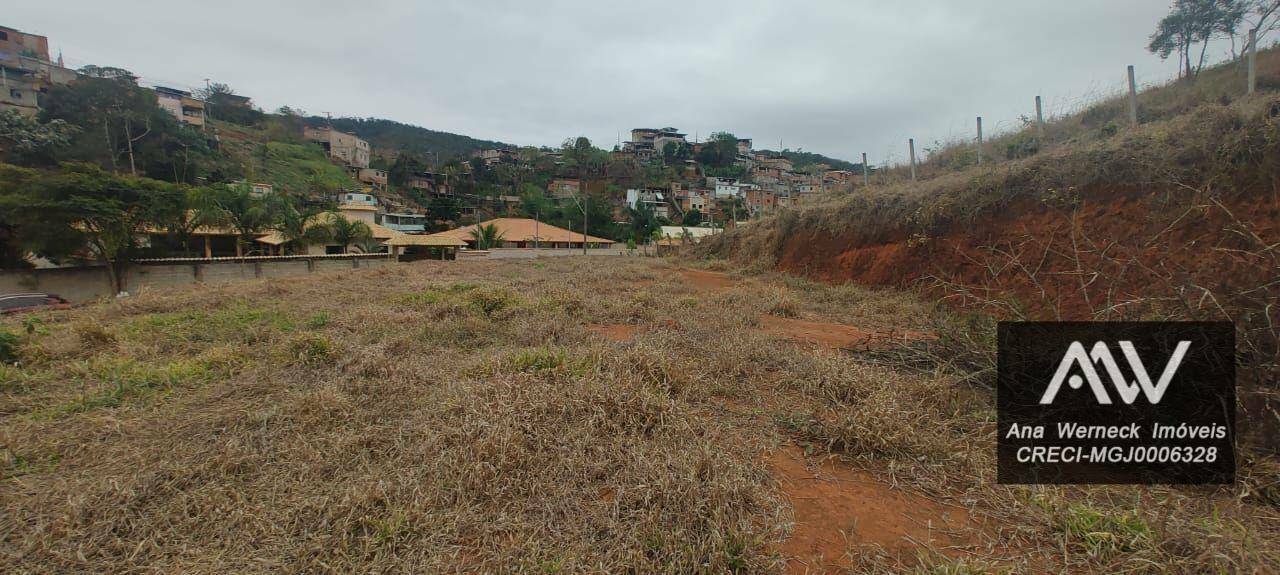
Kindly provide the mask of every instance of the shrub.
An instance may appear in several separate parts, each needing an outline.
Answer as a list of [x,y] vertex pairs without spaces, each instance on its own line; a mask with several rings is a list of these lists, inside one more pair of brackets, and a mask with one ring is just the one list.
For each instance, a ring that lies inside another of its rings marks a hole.
[[479,288],[467,292],[467,300],[473,308],[481,312],[487,316],[491,316],[506,309],[523,305],[524,301],[519,295],[510,290],[503,288]]
[[322,363],[333,355],[332,345],[328,338],[320,335],[308,334],[296,338],[290,342],[290,353],[303,364],[312,365]]
[[22,339],[17,335],[7,331],[0,331],[0,362],[7,363],[16,363],[18,360],[18,350]]

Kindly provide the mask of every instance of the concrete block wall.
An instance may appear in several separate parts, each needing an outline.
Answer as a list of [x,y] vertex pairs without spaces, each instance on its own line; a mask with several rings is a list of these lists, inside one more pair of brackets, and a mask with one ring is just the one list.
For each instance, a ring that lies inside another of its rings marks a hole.
[[0,272],[0,293],[37,292],[54,293],[74,302],[87,301],[109,293],[109,277],[105,267],[79,267],[77,268],[64,268],[10,271]]
[[[223,284],[265,278],[295,276],[318,272],[361,271],[385,266],[394,263],[384,256],[356,258],[265,259],[253,261],[221,261],[154,263],[135,265],[130,268],[126,281],[128,291],[161,289],[199,284]],[[0,271],[0,294],[20,292],[42,292],[55,294],[77,303],[112,295],[107,270],[101,266],[5,271]]]

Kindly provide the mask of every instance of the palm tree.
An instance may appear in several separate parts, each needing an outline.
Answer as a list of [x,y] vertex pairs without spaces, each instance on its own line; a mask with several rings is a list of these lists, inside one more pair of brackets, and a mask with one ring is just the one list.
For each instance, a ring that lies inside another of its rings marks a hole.
[[247,184],[234,186],[220,186],[207,188],[193,196],[195,211],[194,226],[228,226],[236,231],[236,255],[241,258],[244,254],[244,244],[247,240],[256,236],[273,227],[276,222],[280,209],[279,201],[255,195]]
[[291,205],[281,211],[280,220],[274,229],[284,238],[283,246],[287,246],[297,252],[305,253],[309,245],[322,244],[330,240],[330,228],[317,220],[317,213],[309,211],[300,211]]
[[497,228],[495,223],[479,224],[469,232],[476,244],[476,248],[480,250],[487,250],[501,244],[505,238],[503,232]]
[[327,227],[330,240],[342,246],[342,253],[347,253],[349,246],[370,241],[373,239],[372,229],[364,222],[360,220],[352,220],[336,212],[329,212],[328,223]]

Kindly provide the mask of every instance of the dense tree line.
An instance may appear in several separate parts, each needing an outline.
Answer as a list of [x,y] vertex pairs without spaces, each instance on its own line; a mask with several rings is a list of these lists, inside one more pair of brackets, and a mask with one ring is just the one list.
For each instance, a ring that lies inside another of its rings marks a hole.
[[192,186],[108,171],[89,163],[66,162],[56,171],[25,168],[0,163],[0,253],[5,267],[24,267],[26,253],[56,262],[95,261],[107,264],[114,288],[124,289],[125,272],[130,262],[143,257],[194,256],[202,249],[192,241],[200,228],[220,228],[234,234],[237,255],[263,254],[254,239],[272,231],[282,235],[284,251],[305,252],[309,245],[334,242],[346,248],[373,240],[369,226],[315,206],[308,206],[285,194],[256,194],[245,184],[219,184]]

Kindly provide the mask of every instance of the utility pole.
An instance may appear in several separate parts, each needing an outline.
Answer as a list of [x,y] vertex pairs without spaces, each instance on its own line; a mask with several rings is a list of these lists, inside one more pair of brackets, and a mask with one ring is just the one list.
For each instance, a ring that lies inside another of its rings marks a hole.
[[982,163],[983,155],[983,144],[982,121],[982,117],[977,115],[976,120],[977,139],[976,137],[977,147],[977,163],[980,167]]
[[908,142],[909,144],[910,170],[910,176],[912,181],[917,180],[916,167],[916,156],[914,142],[914,138],[909,138]]
[[862,159],[862,170],[864,187],[869,187],[869,167],[867,163],[867,156],[865,152],[861,153]]
[[1044,136],[1044,125],[1042,111],[1042,103],[1041,96],[1037,95],[1035,98],[1035,106],[1036,120],[1037,138],[1043,142]]
[[1253,29],[1249,31],[1248,38],[1247,77],[1247,94],[1253,94],[1256,90],[1256,38],[1257,30]]
[[1138,125],[1138,123],[1135,75],[1134,66],[1130,64],[1127,68],[1128,88],[1129,120],[1131,125]]

